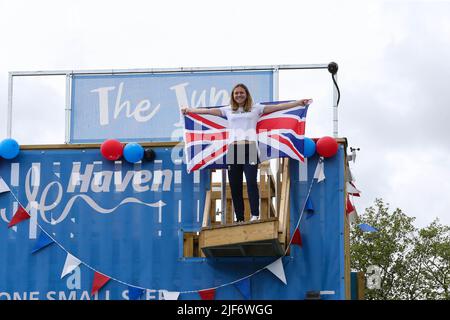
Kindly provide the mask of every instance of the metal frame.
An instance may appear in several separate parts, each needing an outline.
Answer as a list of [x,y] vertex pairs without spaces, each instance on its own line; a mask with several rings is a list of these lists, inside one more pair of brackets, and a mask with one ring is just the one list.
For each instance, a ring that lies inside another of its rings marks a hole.
[[[71,106],[71,79],[73,75],[101,75],[132,74],[179,73],[214,72],[252,71],[283,70],[310,69],[327,69],[329,64],[297,64],[293,65],[271,65],[249,66],[236,66],[214,67],[158,68],[134,69],[78,70],[60,70],[38,71],[13,71],[9,72],[8,91],[8,104],[7,127],[7,136],[11,138],[12,130],[12,118],[13,96],[13,83],[14,77],[23,76],[65,76],[69,78],[66,82],[66,112],[70,114]],[[66,125],[66,144],[68,141],[68,137],[70,133],[70,121]],[[274,90],[278,90],[278,82],[274,86]],[[66,115],[66,121],[70,120],[70,116]]]

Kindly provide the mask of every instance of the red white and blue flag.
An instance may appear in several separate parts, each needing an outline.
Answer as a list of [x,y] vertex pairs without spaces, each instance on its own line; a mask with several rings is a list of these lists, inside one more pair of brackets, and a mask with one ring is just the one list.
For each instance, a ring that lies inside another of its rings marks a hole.
[[[226,168],[227,164],[226,157],[230,141],[228,141],[229,135],[226,117],[205,114],[187,113],[184,118],[185,122],[185,133],[184,137],[186,162],[188,172],[207,168],[211,169],[216,168]],[[289,157],[304,162],[304,141],[305,123],[308,105],[274,112],[261,115],[256,127],[256,132],[258,139],[259,158],[261,162],[272,158]],[[262,105],[278,104],[282,102],[267,102]]]

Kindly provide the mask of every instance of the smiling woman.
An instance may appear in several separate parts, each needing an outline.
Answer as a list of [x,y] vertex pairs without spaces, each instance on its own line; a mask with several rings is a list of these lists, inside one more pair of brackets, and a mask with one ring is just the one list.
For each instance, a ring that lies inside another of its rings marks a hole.
[[258,165],[260,162],[260,151],[258,146],[257,123],[262,115],[274,112],[311,104],[313,99],[304,99],[291,102],[266,105],[259,103],[254,103],[252,96],[247,86],[242,83],[237,83],[231,91],[230,105],[218,108],[194,108],[184,107],[180,110],[182,114],[205,114],[221,116],[227,119],[227,131],[228,137],[227,141],[226,162],[228,166],[228,176],[236,219],[238,223],[244,222],[243,175],[245,174],[251,214],[251,221],[259,220],[259,192],[257,180]]

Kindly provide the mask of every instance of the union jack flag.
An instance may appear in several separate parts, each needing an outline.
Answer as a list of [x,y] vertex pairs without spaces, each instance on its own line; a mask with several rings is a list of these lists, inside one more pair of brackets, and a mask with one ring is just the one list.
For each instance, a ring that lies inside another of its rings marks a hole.
[[[227,167],[226,155],[230,144],[226,117],[205,114],[187,113],[184,118],[185,126],[185,153],[188,172],[207,168],[214,169]],[[261,162],[272,158],[285,157],[289,157],[303,162],[305,123],[308,105],[274,112],[261,115],[256,127],[256,132],[258,139],[259,158]],[[278,104],[282,102],[266,102],[262,105]]]

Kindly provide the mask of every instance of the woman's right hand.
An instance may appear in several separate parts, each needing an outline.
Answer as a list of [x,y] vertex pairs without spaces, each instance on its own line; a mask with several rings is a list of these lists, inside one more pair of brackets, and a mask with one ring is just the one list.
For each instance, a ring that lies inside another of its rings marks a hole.
[[181,109],[181,113],[184,115],[189,112],[190,112],[189,108],[187,107],[182,107]]

